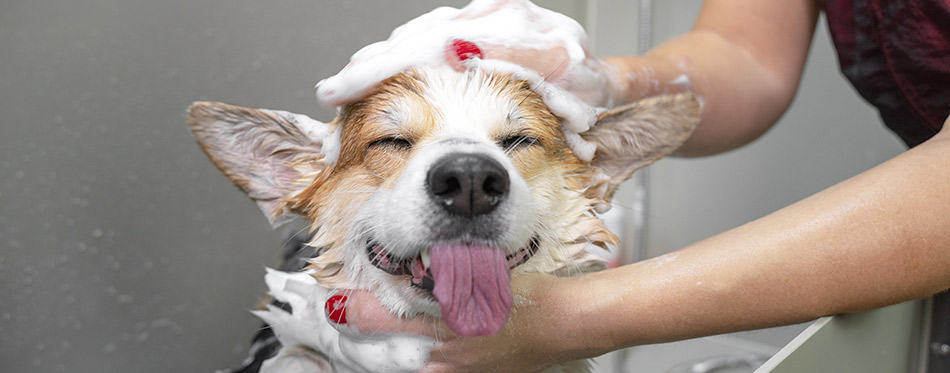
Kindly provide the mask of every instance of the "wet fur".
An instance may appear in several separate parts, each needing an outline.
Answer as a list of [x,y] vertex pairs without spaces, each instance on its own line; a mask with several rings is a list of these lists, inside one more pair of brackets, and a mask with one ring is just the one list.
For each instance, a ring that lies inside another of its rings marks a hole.
[[[422,310],[437,317],[438,310],[433,303],[406,294],[400,299],[390,299],[404,290],[407,279],[398,279],[394,283],[371,267],[367,269],[360,261],[346,260],[347,232],[354,242],[350,247],[353,256],[361,256],[363,247],[357,240],[363,236],[352,232],[357,211],[366,204],[374,191],[392,189],[411,159],[427,145],[442,140],[446,124],[439,121],[444,114],[430,104],[441,85],[451,85],[451,90],[457,90],[456,83],[465,85],[468,94],[459,99],[472,99],[476,96],[490,97],[505,103],[507,117],[486,132],[488,140],[498,141],[513,133],[528,134],[537,138],[542,145],[508,150],[513,166],[532,192],[531,209],[537,213],[535,220],[542,247],[538,255],[517,270],[537,272],[549,272],[569,266],[587,243],[603,246],[615,243],[615,237],[604,228],[600,220],[587,213],[592,200],[584,196],[584,189],[595,170],[578,160],[567,147],[557,120],[525,82],[512,80],[508,77],[475,72],[449,82],[419,73],[401,74],[386,81],[379,90],[360,102],[345,107],[338,119],[343,125],[340,162],[328,171],[329,178],[315,183],[302,193],[289,200],[288,204],[307,214],[317,234],[311,243],[313,247],[330,248],[311,262],[318,280],[330,286],[346,288],[367,288],[367,281],[388,290],[381,301],[401,315],[412,316]],[[413,149],[384,148],[367,150],[371,142],[385,136],[396,136],[412,143]],[[389,121],[403,122],[398,130],[379,125]],[[348,193],[348,198],[337,198]]]
[[[196,103],[189,109],[189,122],[199,143],[219,169],[261,206],[272,223],[293,215],[305,216],[314,235],[308,245],[321,252],[307,267],[324,287],[374,290],[382,303],[400,316],[439,315],[439,305],[408,286],[408,276],[392,276],[371,266],[365,254],[365,238],[394,230],[405,234],[389,234],[386,244],[408,253],[412,246],[432,242],[431,236],[449,228],[405,223],[406,219],[428,222],[437,221],[425,207],[412,206],[414,193],[402,191],[408,186],[419,187],[416,174],[447,148],[461,148],[498,157],[524,192],[515,205],[500,207],[518,226],[485,229],[499,229],[497,245],[511,252],[532,233],[540,237],[540,250],[526,263],[514,269],[513,276],[523,272],[540,272],[572,275],[602,268],[603,264],[584,250],[591,245],[605,248],[617,239],[596,216],[595,206],[607,204],[617,185],[636,170],[675,150],[689,135],[700,116],[701,102],[689,93],[646,100],[602,114],[597,126],[582,137],[599,145],[593,161],[587,164],[576,157],[568,147],[558,120],[526,82],[504,75],[475,71],[461,73],[448,69],[420,69],[392,76],[365,98],[342,108],[332,122],[325,124],[288,113],[238,107],[220,103]],[[498,144],[516,134],[537,138],[537,144],[522,144],[505,150]],[[331,163],[325,148],[338,135],[338,157]],[[375,143],[384,138],[404,139],[412,146]]]

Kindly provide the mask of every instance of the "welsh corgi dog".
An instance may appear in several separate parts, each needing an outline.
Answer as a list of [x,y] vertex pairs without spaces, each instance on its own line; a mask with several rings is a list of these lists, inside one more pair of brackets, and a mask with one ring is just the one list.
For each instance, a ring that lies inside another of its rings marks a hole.
[[[581,160],[570,150],[560,120],[527,82],[504,73],[479,70],[458,71],[447,67],[418,67],[386,79],[362,99],[343,106],[333,120],[325,123],[289,112],[241,107],[217,102],[195,102],[188,111],[188,123],[198,142],[213,163],[260,207],[270,222],[276,224],[295,216],[306,218],[313,236],[307,244],[314,252],[303,275],[314,288],[369,289],[396,315],[407,317],[420,315],[442,318],[455,333],[464,336],[491,335],[503,329],[513,302],[509,280],[529,271],[569,276],[605,268],[603,262],[589,249],[617,244],[617,239],[597,217],[596,207],[608,204],[618,185],[639,169],[675,151],[689,136],[701,117],[702,101],[690,92],[648,98],[598,114],[596,125],[579,136],[597,146],[592,161]],[[391,366],[366,366],[353,351],[321,351],[322,347],[300,342],[303,338],[283,340],[283,357],[305,355],[311,369],[331,371],[398,371]],[[408,372],[424,363],[427,348],[420,360],[408,363]],[[348,349],[342,341],[330,350]],[[322,318],[323,306],[314,301]],[[296,333],[315,333],[310,328]]]

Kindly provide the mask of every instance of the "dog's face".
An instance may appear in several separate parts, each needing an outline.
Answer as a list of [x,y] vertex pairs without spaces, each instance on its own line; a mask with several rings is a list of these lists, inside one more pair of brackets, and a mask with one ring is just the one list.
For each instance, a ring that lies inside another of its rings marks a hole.
[[391,77],[363,100],[345,106],[333,122],[325,124],[291,113],[249,109],[214,103],[197,103],[189,112],[189,122],[204,150],[220,169],[260,204],[273,223],[289,213],[307,217],[316,233],[311,244],[322,253],[311,261],[316,277],[327,286],[372,289],[395,313],[441,315],[452,329],[462,335],[494,334],[504,326],[513,299],[508,284],[511,275],[526,271],[552,272],[569,266],[589,244],[603,246],[616,240],[592,213],[593,206],[604,203],[618,183],[636,169],[674,150],[688,135],[699,118],[699,101],[691,95],[677,95],[605,113],[596,127],[582,136],[599,145],[593,163],[582,162],[570,151],[558,120],[526,83],[507,76],[477,71],[459,72],[449,69],[421,69]]

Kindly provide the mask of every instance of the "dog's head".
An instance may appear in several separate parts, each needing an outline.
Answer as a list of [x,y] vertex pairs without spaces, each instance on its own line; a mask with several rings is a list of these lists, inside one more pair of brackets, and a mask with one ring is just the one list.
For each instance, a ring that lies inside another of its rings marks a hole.
[[203,102],[192,105],[188,120],[199,143],[215,164],[260,206],[273,224],[295,214],[309,219],[315,234],[311,245],[321,253],[311,261],[314,274],[325,286],[373,289],[382,302],[398,314],[411,315],[420,312],[442,316],[452,329],[462,335],[494,334],[504,326],[512,300],[509,284],[510,275],[526,271],[550,272],[567,267],[591,244],[603,246],[616,240],[595,215],[593,207],[607,202],[618,184],[638,169],[675,150],[688,136],[699,119],[701,102],[690,93],[653,98],[603,113],[593,129],[580,135],[598,146],[592,162],[580,161],[567,145],[559,120],[527,83],[498,73],[421,68],[389,78],[362,100],[344,106],[332,122],[324,124],[302,115]]

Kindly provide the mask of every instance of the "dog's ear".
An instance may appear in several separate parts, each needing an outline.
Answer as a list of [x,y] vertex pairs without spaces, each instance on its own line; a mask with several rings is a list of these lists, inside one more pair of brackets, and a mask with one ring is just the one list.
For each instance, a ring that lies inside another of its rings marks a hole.
[[606,190],[605,199],[609,200],[619,184],[628,178],[638,169],[649,165],[661,158],[670,154],[684,143],[700,120],[702,105],[701,99],[692,93],[679,93],[647,98],[603,113],[591,130],[581,134],[583,138],[596,144],[597,149],[591,164],[610,178]]
[[306,116],[282,111],[246,108],[217,102],[196,102],[189,108],[187,116],[190,128],[201,147],[216,166],[236,185],[258,204],[272,225],[276,227],[302,212],[289,210],[284,198],[297,193],[313,183],[316,175],[326,167],[335,157],[335,135],[332,126],[314,120]]

